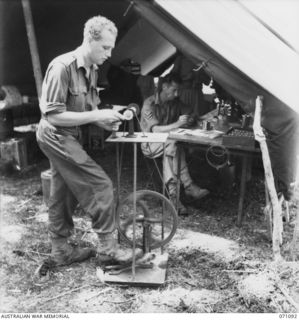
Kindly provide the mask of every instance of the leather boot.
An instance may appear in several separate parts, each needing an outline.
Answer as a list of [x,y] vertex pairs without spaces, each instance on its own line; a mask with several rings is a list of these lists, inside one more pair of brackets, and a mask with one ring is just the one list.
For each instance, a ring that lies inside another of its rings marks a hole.
[[71,264],[75,262],[81,262],[87,259],[92,256],[95,256],[95,251],[90,248],[81,248],[73,247],[67,242],[67,238],[54,238],[50,241],[52,241],[52,246],[51,257],[54,262],[55,262],[56,266],[60,266],[67,265]]
[[178,209],[176,206],[177,204],[176,199],[176,195],[170,195],[170,200],[174,206],[178,211],[178,215],[182,216],[186,216],[188,215],[188,211],[186,207],[181,203],[180,198],[178,201]]
[[203,189],[196,185],[197,184],[192,183],[187,187],[185,187],[185,192],[186,196],[190,197],[196,200],[198,200],[208,195],[209,193],[210,192],[206,189]]
[[[125,264],[131,262],[133,258],[133,252],[131,248],[121,248],[116,239],[113,233],[102,234],[98,233],[99,243],[97,250],[98,258],[100,262],[114,261],[121,264]],[[143,251],[137,247],[135,250],[135,258],[137,259],[143,256]]]

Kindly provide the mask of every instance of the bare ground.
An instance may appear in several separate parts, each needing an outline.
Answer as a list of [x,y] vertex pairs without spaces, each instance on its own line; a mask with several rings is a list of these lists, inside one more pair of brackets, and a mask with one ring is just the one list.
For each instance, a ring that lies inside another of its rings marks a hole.
[[[83,263],[53,269],[43,277],[39,277],[37,273],[38,268],[50,252],[50,244],[47,234],[47,207],[43,204],[40,175],[41,171],[48,167],[48,162],[44,159],[37,164],[20,173],[5,174],[1,177],[0,266],[0,312],[83,312],[100,313],[104,312],[127,313],[168,312],[191,313],[219,313],[298,312],[299,296],[299,263],[291,261],[290,246],[294,227],[295,215],[298,208],[298,199],[290,204],[290,223],[284,223],[283,243],[281,250],[283,259],[277,263],[273,261],[271,243],[267,236],[267,226],[263,214],[264,198],[263,175],[260,169],[256,168],[247,188],[243,223],[241,227],[236,226],[238,195],[237,185],[228,195],[224,192],[225,186],[219,182],[217,173],[203,169],[203,159],[195,158],[190,165],[192,175],[212,191],[209,197],[189,207],[190,215],[179,219],[179,226],[175,236],[166,249],[169,254],[166,283],[158,288],[143,288],[124,285],[109,285],[102,283],[97,275],[97,268],[93,258]],[[116,178],[114,155],[114,149],[109,145],[104,152],[97,152],[93,155],[115,182]],[[132,159],[129,151],[123,160],[121,191],[121,198],[132,191]],[[71,240],[74,245],[93,245],[93,235],[76,230]],[[139,154],[139,176],[138,189],[148,188],[148,172]],[[90,221],[79,209],[75,216],[75,226],[82,229],[90,227]]]

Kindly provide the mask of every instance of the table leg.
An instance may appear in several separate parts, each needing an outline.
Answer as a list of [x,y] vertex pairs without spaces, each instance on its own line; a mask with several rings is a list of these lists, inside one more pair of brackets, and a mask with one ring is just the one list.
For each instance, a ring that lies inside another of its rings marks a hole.
[[[164,197],[166,192],[165,173],[164,166],[164,165],[166,157],[166,147],[164,143],[163,145],[163,151],[162,168],[162,193]],[[157,170],[159,175],[159,169],[157,165]],[[161,175],[160,173],[160,177],[161,179]]]
[[[119,143],[116,143],[116,175],[117,173],[116,182],[116,208],[118,207],[120,200],[120,162],[119,147]],[[120,243],[120,235],[118,231],[117,234],[118,243]]]
[[134,165],[133,171],[134,169],[133,180],[133,245],[132,249],[133,253],[132,266],[132,280],[135,281],[135,277],[136,261],[135,259],[136,247],[136,200],[137,178],[137,143],[135,143],[133,144],[134,152],[134,160],[133,167]]
[[176,196],[176,209],[178,215],[179,213],[178,206],[180,194],[180,180],[181,162],[181,149],[182,147],[178,142],[177,147],[178,156],[177,171],[177,179]]
[[119,143],[116,143],[116,162],[117,178],[116,195],[116,201],[117,206],[118,206],[120,198],[119,193],[120,195],[120,162],[119,147]]
[[247,169],[248,161],[247,156],[242,156],[242,170],[241,174],[240,191],[240,195],[239,199],[238,210],[237,225],[241,227],[243,215],[243,208],[246,185]]
[[[164,197],[165,195],[166,188],[165,181],[165,173],[164,166],[166,154],[166,147],[164,143],[163,146],[163,152],[162,169],[162,193]],[[164,240],[164,221],[165,207],[165,203],[163,200],[162,215],[162,240]],[[164,252],[164,248],[165,247],[161,246],[161,254],[165,253]]]

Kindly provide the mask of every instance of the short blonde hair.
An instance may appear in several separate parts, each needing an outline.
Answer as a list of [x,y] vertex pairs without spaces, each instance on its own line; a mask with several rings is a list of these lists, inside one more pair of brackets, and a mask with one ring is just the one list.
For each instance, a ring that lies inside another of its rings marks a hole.
[[117,36],[117,29],[114,23],[105,17],[98,15],[87,20],[84,26],[84,31],[83,35],[84,41],[85,41],[89,42],[93,40],[97,41],[102,39],[102,32],[105,30],[110,31],[113,35]]

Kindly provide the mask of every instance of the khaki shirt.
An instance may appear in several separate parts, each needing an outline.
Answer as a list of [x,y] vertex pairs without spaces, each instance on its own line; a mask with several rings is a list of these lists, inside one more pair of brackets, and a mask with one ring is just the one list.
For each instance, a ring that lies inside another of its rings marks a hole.
[[180,115],[186,114],[190,114],[190,107],[184,104],[178,99],[164,103],[164,104],[160,103],[159,107],[162,112],[162,119],[157,119],[155,111],[155,96],[153,95],[145,100],[141,112],[141,118],[140,122],[141,130],[145,132],[152,132],[152,128],[156,125],[168,125],[177,121]]
[[[161,111],[161,119],[157,118],[155,110],[156,106],[155,105],[156,97],[153,95],[145,100],[142,108],[141,113],[140,127],[143,132],[152,132],[153,127],[156,125],[168,125],[177,121],[180,115],[186,114],[190,114],[190,108],[177,99],[164,103],[160,103],[158,107]],[[173,141],[167,140],[166,144],[160,143],[148,143],[150,142],[141,143],[141,149],[144,155],[150,158],[154,158],[162,156],[164,152],[164,148],[166,148],[166,154],[173,156],[176,151]]]
[[151,96],[145,100],[141,111],[141,115],[140,126],[142,131],[145,132],[151,132],[154,125],[159,125],[159,122],[155,115],[154,109],[154,105],[155,97],[153,96]]
[[[97,91],[97,71],[98,67],[95,65],[90,66],[90,73],[88,79],[86,75],[86,69],[79,47],[75,50],[57,57],[49,64],[43,83],[42,90],[42,94],[40,102],[40,107],[43,119],[47,119],[47,115],[50,113],[60,113],[66,111],[80,112],[94,110],[100,102]],[[55,127],[63,134],[78,134],[79,127]]]

